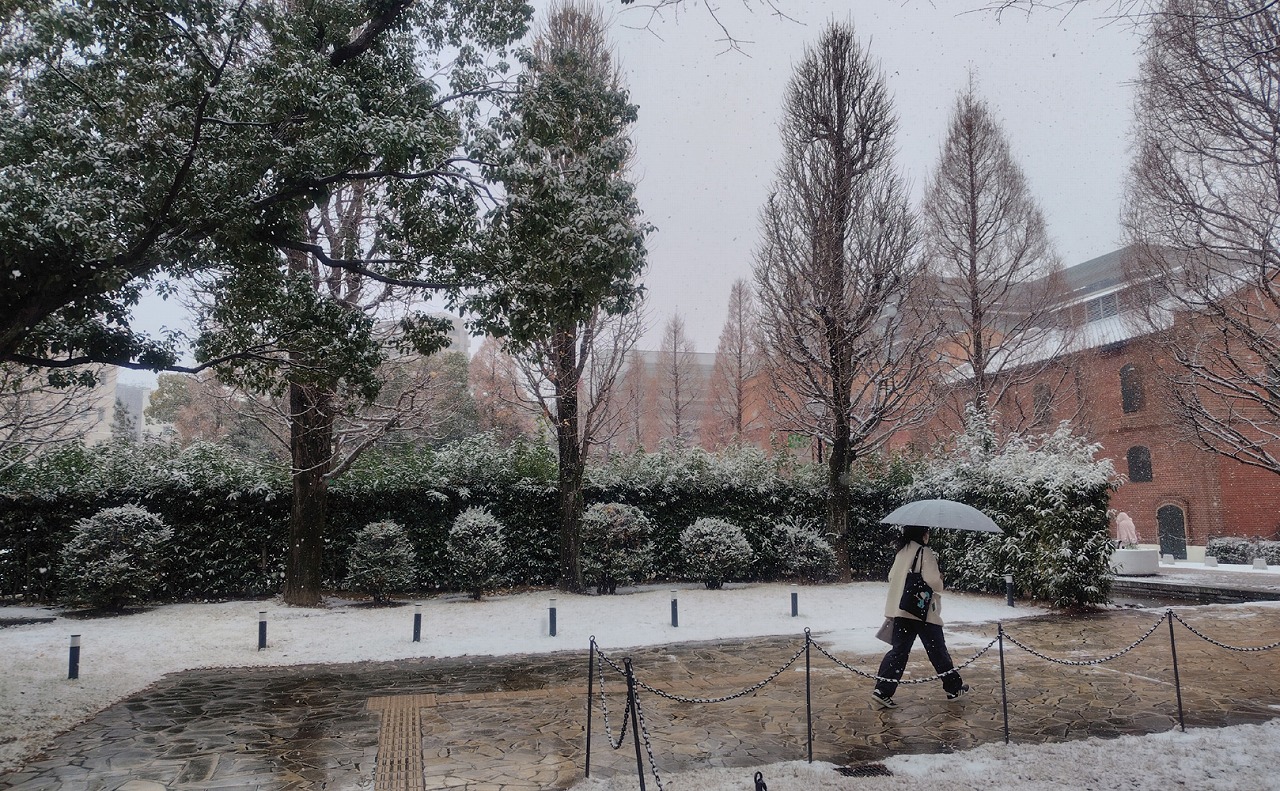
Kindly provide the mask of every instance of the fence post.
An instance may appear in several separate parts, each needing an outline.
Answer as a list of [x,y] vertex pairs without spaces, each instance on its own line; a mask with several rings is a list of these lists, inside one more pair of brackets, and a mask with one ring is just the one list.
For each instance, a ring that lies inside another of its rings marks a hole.
[[630,714],[635,747],[638,774],[640,787],[640,791],[646,791],[645,775],[641,753],[640,736],[637,715],[637,706],[635,696],[635,679],[630,657],[624,659],[624,665],[627,681],[627,704]]
[[589,648],[588,679],[586,734],[585,757],[585,765],[584,776],[589,778],[590,774],[591,741],[593,698],[594,660],[596,649],[595,637],[591,634]]
[[811,698],[810,647],[811,643],[810,628],[805,628],[805,662],[806,696],[807,737],[808,755],[808,762],[813,763],[813,730]]
[[1166,611],[1166,617],[1168,620],[1170,640],[1176,695],[1177,700],[1179,724],[1182,731],[1185,732],[1185,726],[1179,672],[1174,634],[1174,624],[1175,616],[1171,608]]
[[1004,645],[1004,635],[1002,622],[998,622],[998,635],[1000,666],[1000,673],[1002,697],[1003,723],[1005,741],[1006,745],[1010,742],[1006,675]]

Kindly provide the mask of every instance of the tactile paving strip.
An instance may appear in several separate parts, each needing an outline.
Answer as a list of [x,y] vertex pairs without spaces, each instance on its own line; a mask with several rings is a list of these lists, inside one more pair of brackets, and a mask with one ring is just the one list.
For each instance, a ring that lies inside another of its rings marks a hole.
[[425,791],[420,709],[436,705],[436,694],[422,694],[368,698],[368,710],[381,712],[374,782],[374,791]]

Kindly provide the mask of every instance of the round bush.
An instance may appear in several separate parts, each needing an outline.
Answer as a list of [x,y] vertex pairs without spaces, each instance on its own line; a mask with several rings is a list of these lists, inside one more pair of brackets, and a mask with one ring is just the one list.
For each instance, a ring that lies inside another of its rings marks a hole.
[[776,524],[773,540],[774,549],[779,559],[780,570],[784,576],[808,582],[820,582],[832,580],[837,576],[837,566],[836,555],[815,521],[796,517],[789,517]]
[[745,575],[752,563],[755,555],[741,528],[725,520],[707,517],[699,519],[681,533],[680,542],[687,578],[703,581],[708,589],[720,589],[725,581]]
[[101,608],[119,609],[129,602],[144,598],[160,585],[166,549],[172,538],[172,530],[157,516],[138,506],[128,505],[104,509],[73,524],[74,535],[62,549],[60,572],[68,598]]
[[480,507],[471,507],[459,514],[455,519],[446,542],[446,552],[456,581],[462,589],[470,591],[473,598],[479,600],[487,590],[505,583],[507,578],[504,572],[505,546],[503,525],[488,510]]
[[394,521],[372,522],[357,533],[348,555],[347,573],[345,584],[348,589],[369,594],[377,604],[385,602],[389,594],[410,590],[415,584],[416,555],[403,527]]
[[647,579],[653,575],[653,544],[650,539],[652,524],[639,508],[619,503],[594,504],[584,512],[581,524],[583,574],[588,583],[595,585],[598,594],[614,594],[619,585],[634,585]]

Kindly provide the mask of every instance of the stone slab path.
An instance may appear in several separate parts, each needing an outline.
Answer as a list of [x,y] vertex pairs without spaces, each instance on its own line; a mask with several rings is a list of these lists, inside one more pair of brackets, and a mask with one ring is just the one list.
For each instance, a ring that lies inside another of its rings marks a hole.
[[[583,647],[555,655],[411,660],[347,665],[205,670],[174,674],[58,738],[48,755],[0,779],[0,788],[21,791],[275,791],[317,789],[524,791],[565,788],[582,776],[585,757],[587,648]],[[1028,743],[1157,732],[1178,726],[1178,708],[1168,626],[1162,623],[1143,644],[1105,665],[1067,666],[1052,663],[1005,643],[1011,741]],[[963,674],[976,691],[961,702],[945,702],[938,682],[901,686],[898,709],[874,712],[868,704],[869,683],[814,650],[809,654],[815,759],[843,764],[878,760],[892,754],[955,751],[1004,738],[998,651],[993,647]],[[662,773],[709,766],[743,766],[807,758],[804,655],[763,688],[720,704],[674,702],[642,690],[640,698],[655,762]],[[1210,644],[1175,623],[1183,711],[1187,728],[1254,723],[1280,716],[1280,651],[1235,652]],[[721,697],[751,687],[785,664],[805,643],[799,636],[602,651],[619,663],[631,657],[637,677],[651,687],[685,697]],[[1071,661],[1096,659],[1117,652],[1141,637],[1162,613],[1147,611],[1112,611],[1086,616],[1055,615],[1010,622],[1009,635],[1047,655]],[[1280,641],[1280,612],[1265,607],[1179,608],[1184,620],[1223,642],[1251,647]],[[629,728],[621,748],[611,749],[598,693],[592,713],[592,776],[636,773],[636,751]],[[623,677],[606,667],[604,694],[609,731],[615,739],[622,725],[626,689]],[[995,625],[949,629],[980,647],[997,634]],[[858,670],[873,671],[880,657],[835,653],[836,658]],[[907,671],[923,678],[932,672],[918,646]],[[974,654],[953,637],[953,655],[959,663]]]

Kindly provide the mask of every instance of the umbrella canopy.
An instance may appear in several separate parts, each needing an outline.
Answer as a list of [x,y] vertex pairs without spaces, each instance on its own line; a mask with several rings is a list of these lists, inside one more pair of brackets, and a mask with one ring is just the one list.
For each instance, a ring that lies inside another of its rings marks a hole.
[[1002,532],[992,519],[978,509],[956,501],[941,499],[929,499],[912,502],[898,508],[880,520],[881,524],[908,525],[935,528],[943,528],[998,533]]

